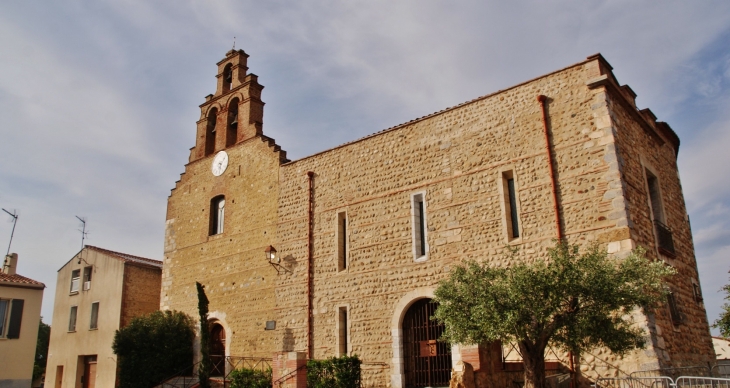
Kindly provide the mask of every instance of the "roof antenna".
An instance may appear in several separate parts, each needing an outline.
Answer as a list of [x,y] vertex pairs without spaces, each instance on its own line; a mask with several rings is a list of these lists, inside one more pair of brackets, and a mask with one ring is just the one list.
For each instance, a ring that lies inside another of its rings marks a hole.
[[235,50],[235,41],[236,37],[234,35],[233,44],[232,50],[236,51]]
[[86,225],[86,219],[85,217],[81,218],[83,217],[74,216],[82,222],[82,230],[78,230],[82,233],[82,238],[81,247],[82,251],[84,247],[84,242],[85,238],[88,233],[85,229]]
[[11,233],[10,240],[7,251],[6,256],[9,255],[10,250],[14,233],[15,227],[19,216],[16,210],[13,210],[13,213],[11,213],[7,210],[3,208],[2,209],[2,210],[12,217],[13,227]]

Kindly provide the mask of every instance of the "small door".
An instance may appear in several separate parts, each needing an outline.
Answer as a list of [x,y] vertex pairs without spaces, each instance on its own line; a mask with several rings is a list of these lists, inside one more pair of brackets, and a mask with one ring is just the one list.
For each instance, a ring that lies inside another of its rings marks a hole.
[[95,388],[95,384],[97,365],[97,355],[87,356],[84,359],[84,369],[83,384],[83,388]]
[[423,299],[414,303],[407,311],[402,324],[403,335],[404,369],[407,388],[442,387],[448,387],[452,365],[450,344],[438,341],[445,329],[444,325],[430,319],[438,305],[430,299]]
[[226,336],[224,328],[219,324],[215,323],[211,325],[211,330],[209,346],[209,352],[212,365],[211,376],[225,376],[225,348]]
[[62,388],[64,367],[60,365],[58,365],[56,370],[55,387],[56,388]]

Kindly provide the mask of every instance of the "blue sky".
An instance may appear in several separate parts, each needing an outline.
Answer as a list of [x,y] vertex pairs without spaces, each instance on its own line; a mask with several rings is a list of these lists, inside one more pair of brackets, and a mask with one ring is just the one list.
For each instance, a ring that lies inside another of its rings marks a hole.
[[[251,55],[248,66],[264,86],[264,132],[275,139],[295,159],[556,70],[600,51],[614,67],[615,75],[638,94],[637,103],[670,124],[682,139],[679,157],[680,171],[693,229],[703,290],[710,321],[718,316],[722,302],[720,287],[728,282],[730,247],[730,151],[730,1],[640,1],[465,1],[403,0],[335,1],[115,0],[50,2],[37,0],[15,0],[0,2],[0,207],[21,211],[12,250],[20,254],[19,272],[47,284],[42,315],[50,322],[57,270],[81,248],[76,215],[88,217],[89,244],[158,259],[162,257],[166,198],[186,163],[203,97],[214,91],[216,63],[234,43]],[[0,245],[5,249],[12,225],[0,216]]]

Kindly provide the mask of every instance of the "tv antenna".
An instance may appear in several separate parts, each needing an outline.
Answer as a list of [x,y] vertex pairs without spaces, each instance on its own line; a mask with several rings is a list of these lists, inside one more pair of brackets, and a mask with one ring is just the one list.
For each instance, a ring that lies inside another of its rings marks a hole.
[[6,256],[9,255],[10,250],[14,233],[15,227],[17,223],[17,220],[19,216],[18,212],[14,209],[12,213],[7,210],[3,208],[2,209],[2,210],[12,217],[13,227],[11,233],[10,240],[7,251]]
[[82,235],[81,245],[81,249],[85,248],[84,247],[84,240],[88,233],[85,229],[86,225],[86,219],[85,217],[81,217],[75,216],[82,224],[82,229],[78,231],[80,231]]

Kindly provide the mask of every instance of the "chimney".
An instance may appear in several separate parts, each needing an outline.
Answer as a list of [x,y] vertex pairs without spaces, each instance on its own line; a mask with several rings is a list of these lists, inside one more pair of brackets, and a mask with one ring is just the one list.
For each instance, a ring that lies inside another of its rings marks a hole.
[[12,253],[8,255],[6,255],[3,267],[3,273],[7,274],[8,275],[15,275],[16,273],[18,257],[17,253]]

